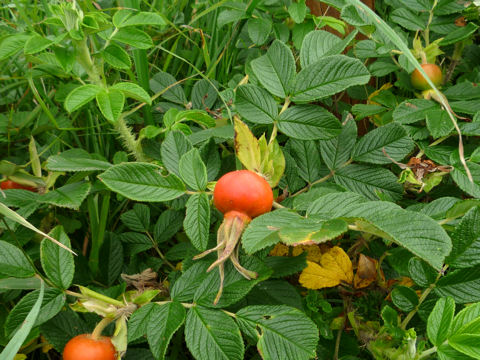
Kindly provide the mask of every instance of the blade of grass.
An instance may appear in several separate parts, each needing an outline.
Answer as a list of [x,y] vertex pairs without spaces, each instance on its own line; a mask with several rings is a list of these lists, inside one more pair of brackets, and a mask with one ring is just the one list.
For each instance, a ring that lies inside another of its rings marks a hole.
[[435,100],[441,103],[447,112],[452,122],[459,137],[459,143],[458,147],[460,160],[466,172],[468,178],[473,184],[473,178],[465,160],[463,143],[461,131],[456,120],[456,118],[445,96],[441,93],[422,68],[420,64],[411,52],[409,48],[395,31],[372,10],[366,5],[359,0],[348,0],[347,2],[354,6],[368,17],[376,27],[384,33],[395,45],[398,49],[402,51],[411,64],[415,66],[427,81],[431,88],[435,94]]

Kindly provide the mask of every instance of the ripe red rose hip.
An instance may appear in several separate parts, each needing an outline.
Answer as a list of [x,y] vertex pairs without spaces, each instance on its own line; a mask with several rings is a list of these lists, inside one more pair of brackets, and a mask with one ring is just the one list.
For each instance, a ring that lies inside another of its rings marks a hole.
[[215,187],[213,197],[214,203],[218,210],[224,214],[234,211],[247,215],[250,219],[270,211],[273,203],[273,193],[271,187],[265,179],[253,172],[248,170],[239,170],[230,172],[222,176],[218,181]]
[[[440,67],[435,64],[430,64],[426,63],[421,65],[422,68],[434,84],[437,87],[441,85],[443,78],[442,72]],[[411,73],[411,82],[414,87],[419,90],[427,90],[431,88],[427,81],[423,76],[417,68]]]
[[64,348],[63,356],[63,360],[117,360],[116,351],[109,337],[99,337],[98,339],[94,339],[91,334],[82,334],[71,339]]
[[21,189],[28,190],[34,192],[35,192],[35,188],[29,186],[25,186],[15,182],[11,180],[6,180],[0,183],[0,187],[2,190],[13,189]]

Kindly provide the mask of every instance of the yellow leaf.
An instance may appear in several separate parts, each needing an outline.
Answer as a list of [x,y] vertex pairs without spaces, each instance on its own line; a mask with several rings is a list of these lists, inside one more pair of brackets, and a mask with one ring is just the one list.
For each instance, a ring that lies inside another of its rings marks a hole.
[[269,255],[274,256],[288,256],[289,254],[289,247],[283,244],[279,243],[277,243],[274,248],[270,251]]
[[300,284],[305,287],[311,289],[319,289],[327,287],[332,287],[338,285],[342,282],[351,284],[353,281],[353,269],[351,261],[342,248],[336,246],[321,255],[320,264],[315,263],[311,261],[307,261],[307,267],[302,272],[299,279]]
[[292,256],[297,256],[304,252],[305,250],[307,253],[307,260],[319,263],[320,262],[322,257],[322,253],[323,253],[321,249],[318,245],[303,245],[299,246],[295,246],[292,251]]
[[234,117],[235,143],[236,154],[241,163],[244,165],[246,169],[259,173],[261,172],[261,154],[260,147],[258,141],[252,133],[246,124],[241,121],[238,117]]

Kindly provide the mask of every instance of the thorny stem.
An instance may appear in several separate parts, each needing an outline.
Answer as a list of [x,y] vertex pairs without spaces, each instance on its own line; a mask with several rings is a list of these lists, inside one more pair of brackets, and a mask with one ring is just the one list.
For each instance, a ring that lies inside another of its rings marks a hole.
[[146,160],[142,151],[140,142],[136,138],[131,129],[126,124],[124,116],[120,116],[118,120],[114,124],[115,128],[123,141],[124,145],[129,152],[134,155],[137,161],[144,161]]

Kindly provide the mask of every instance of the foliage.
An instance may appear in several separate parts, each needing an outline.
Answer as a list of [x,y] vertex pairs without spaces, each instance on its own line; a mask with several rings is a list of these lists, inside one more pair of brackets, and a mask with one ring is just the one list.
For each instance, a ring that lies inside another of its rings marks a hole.
[[[322,2],[341,15],[316,14],[314,5],[303,0],[197,1],[78,0],[74,1],[18,0],[0,5],[0,175],[11,187],[0,192],[0,359],[59,359],[67,341],[79,334],[109,335],[119,355],[127,359],[427,359],[480,359],[480,126],[479,3],[450,0],[376,0],[374,12],[359,0],[333,0]],[[217,268],[214,253],[230,229],[211,201],[216,182],[224,173],[244,168],[263,176],[274,191],[273,210],[239,225],[228,261]],[[413,89],[409,74],[426,62],[439,65],[443,73],[443,83],[433,82],[422,92]]]

